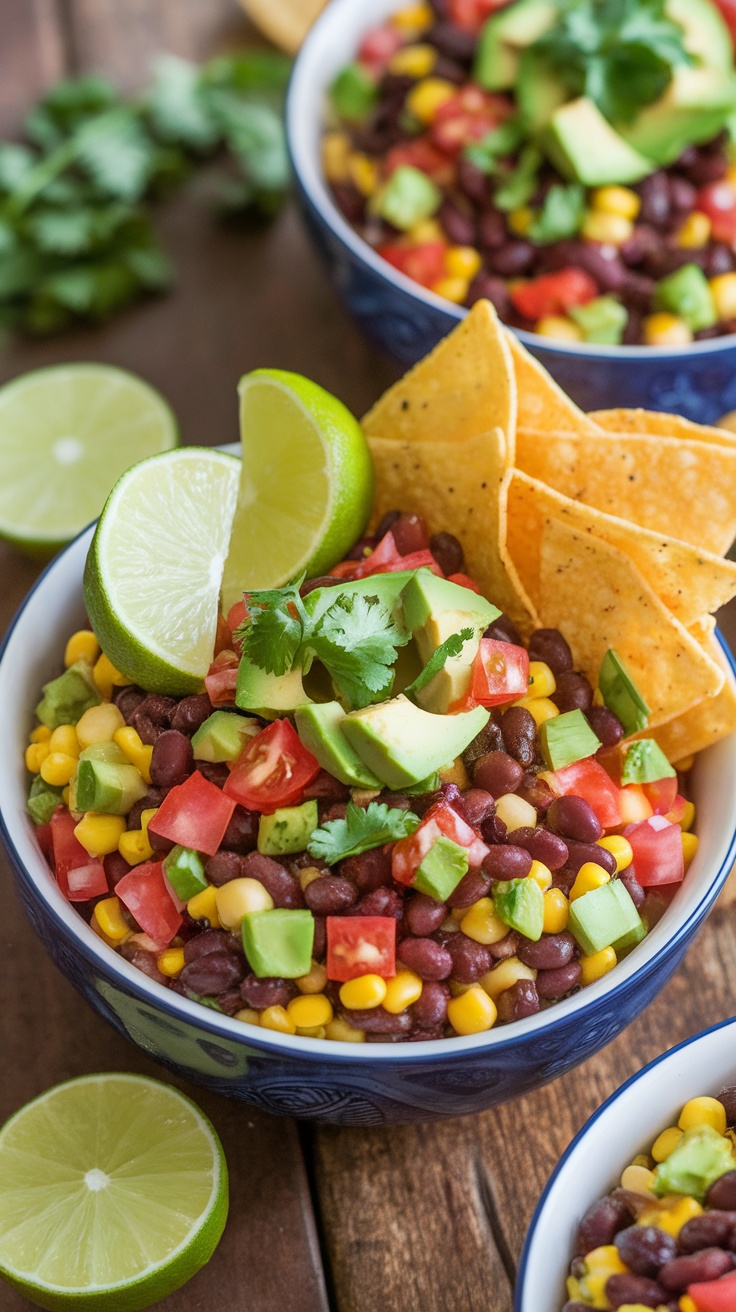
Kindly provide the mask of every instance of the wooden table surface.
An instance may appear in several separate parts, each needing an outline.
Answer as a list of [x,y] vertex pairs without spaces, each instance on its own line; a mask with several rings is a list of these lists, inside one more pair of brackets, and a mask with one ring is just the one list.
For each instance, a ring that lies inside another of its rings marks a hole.
[[[371,1129],[320,1127],[271,1118],[257,1110],[188,1088],[212,1119],[223,1140],[233,1181],[230,1219],[218,1253],[190,1284],[158,1305],[167,1312],[326,1312],[448,1312],[510,1312],[515,1266],[535,1202],[555,1161],[592,1110],[632,1073],[668,1047],[732,1013],[736,982],[734,913],[722,899],[677,976],[648,1010],[603,1053],[547,1088],[486,1114],[426,1127]],[[196,201],[183,197],[161,213],[160,234],[178,272],[178,290],[168,297],[134,308],[108,326],[41,342],[14,342],[0,346],[0,383],[31,367],[77,359],[102,359],[137,371],[163,392],[177,412],[186,442],[218,443],[237,439],[236,381],[244,371],[266,364],[298,370],[320,381],[360,415],[397,374],[362,340],[332,296],[292,207],[267,230],[249,236],[218,230]],[[139,85],[153,56],[164,49],[195,60],[254,38],[232,0],[0,0],[0,136],[12,133],[35,95],[63,72],[104,71],[128,89]],[[6,860],[1,859],[0,974],[0,1121],[34,1095],[61,1080],[87,1072],[120,1069],[164,1073],[90,1011],[52,965],[21,913]],[[0,629],[4,628],[37,573],[35,565],[0,547]],[[1,1312],[22,1312],[28,1303],[2,1286]],[[726,614],[721,622],[736,637],[736,616]]]

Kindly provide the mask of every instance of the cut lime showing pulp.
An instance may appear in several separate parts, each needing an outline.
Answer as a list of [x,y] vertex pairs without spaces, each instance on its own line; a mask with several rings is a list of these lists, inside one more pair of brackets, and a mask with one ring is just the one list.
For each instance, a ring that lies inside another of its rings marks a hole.
[[134,462],[178,445],[177,423],[167,404],[148,384],[123,370],[105,365],[81,363],[43,369],[26,374],[0,389],[0,536],[32,551],[49,553],[71,539],[98,515],[114,482]]
[[206,448],[184,447],[145,460],[128,470],[116,484],[103,510],[87,558],[84,579],[84,597],[90,621],[103,650],[117,669],[146,690],[182,696],[199,690],[212,660],[217,627],[219,592],[238,490],[239,462],[235,457]]
[[194,1103],[169,1085],[137,1075],[104,1074],[79,1078],[54,1087],[18,1111],[0,1130],[0,1272],[30,1300],[45,1309],[83,1308],[95,1312],[137,1312],[179,1288],[212,1256],[224,1228],[228,1207],[228,1174],[223,1151],[214,1129]]
[[279,587],[305,570],[310,577],[323,573],[338,561],[362,534],[370,513],[373,490],[373,472],[369,449],[359,424],[342,403],[319,386],[298,374],[263,368],[245,376],[240,382],[242,465],[239,499],[223,581],[223,611],[242,598],[243,589]]

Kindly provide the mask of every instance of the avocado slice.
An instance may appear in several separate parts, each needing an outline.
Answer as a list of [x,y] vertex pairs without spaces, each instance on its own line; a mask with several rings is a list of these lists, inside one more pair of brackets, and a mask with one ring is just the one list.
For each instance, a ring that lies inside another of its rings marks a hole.
[[418,570],[400,595],[405,623],[413,634],[420,657],[425,664],[441,644],[449,637],[471,627],[476,635],[474,640],[466,642],[460,655],[449,659],[438,673],[417,695],[420,706],[431,712],[442,715],[468,693],[470,684],[471,668],[479,647],[480,637],[501,613],[497,607],[475,592],[424,570]]
[[642,696],[615,649],[609,649],[604,656],[599,673],[598,684],[604,703],[620,720],[628,736],[647,727],[650,712],[650,708]]
[[539,733],[541,749],[549,769],[557,770],[593,755],[601,747],[601,743],[590,726],[583,712],[579,708],[551,718],[541,724]]
[[676,771],[654,739],[643,739],[632,742],[627,746],[621,771],[621,786],[654,782],[667,777],[676,777]]
[[88,662],[80,661],[71,665],[57,678],[43,685],[43,697],[35,709],[36,716],[42,723],[52,730],[62,725],[76,724],[86,710],[102,702],[102,697],[95,685],[92,672],[92,667]]
[[349,786],[368,789],[381,788],[381,782],[367,767],[341,731],[341,725],[345,718],[345,711],[336,700],[324,703],[311,703],[297,708],[294,716],[297,731],[302,742],[317,760],[320,766],[341,782]]
[[619,880],[614,879],[576,899],[570,906],[569,929],[584,953],[590,955],[621,942],[630,935],[639,933],[642,921],[627,889]]
[[429,850],[423,858],[413,882],[413,888],[441,902],[445,902],[451,895],[469,868],[468,850],[444,835],[440,835],[435,840]]
[[257,845],[259,853],[269,855],[290,854],[305,851],[310,837],[319,824],[317,800],[310,800],[298,806],[279,808],[269,815],[260,815]]
[[203,862],[197,851],[177,845],[163,859],[163,870],[178,897],[183,901],[187,901],[208,887]]
[[273,909],[253,912],[243,917],[242,934],[244,951],[253,972],[259,978],[277,977],[284,978],[298,978],[308,973],[311,968],[314,936],[314,917],[310,911],[295,909]]
[[235,700],[237,706],[267,719],[273,719],[292,711],[297,707],[310,701],[302,683],[302,672],[298,667],[283,675],[267,673],[247,657],[242,656],[238,669]]
[[225,762],[237,760],[250,737],[259,732],[261,726],[256,719],[223,710],[216,710],[200,727],[192,737],[192,746],[195,759],[213,762]]
[[517,79],[520,52],[534,43],[551,28],[559,12],[559,5],[551,0],[519,0],[486,20],[477,46],[473,77],[485,90],[498,90],[512,87]]
[[524,51],[521,55],[515,89],[517,103],[523,124],[532,134],[536,134],[546,127],[554,113],[568,98],[567,90],[543,56],[531,48]]
[[542,140],[543,147],[552,161],[566,177],[592,187],[610,184],[635,182],[653,172],[652,163],[610,125],[593,101],[584,96],[563,105],[553,114]]
[[63,803],[62,788],[47,784],[39,773],[33,780],[29,793],[27,805],[28,812],[35,824],[40,825],[48,823],[57,807]]
[[723,71],[708,67],[697,68],[682,67],[676,69],[669,87],[660,99],[640,112],[632,123],[620,126],[618,130],[622,138],[632,147],[659,165],[668,165],[677,160],[687,146],[710,140],[719,133],[736,109],[736,77],[731,70]]
[[664,8],[667,16],[685,31],[684,44],[686,51],[701,64],[723,71],[731,71],[733,60],[733,47],[728,27],[717,5],[711,0],[666,0]]
[[701,1124],[687,1130],[667,1158],[656,1167],[653,1191],[660,1197],[671,1194],[681,1194],[702,1200],[713,1183],[723,1175],[736,1168],[736,1163],[730,1141],[709,1124]]
[[348,741],[373,773],[391,789],[396,790],[418,782],[459,755],[488,722],[491,712],[480,706],[457,715],[435,715],[415,705],[403,695],[347,714],[340,726]]
[[117,815],[127,815],[135,803],[145,795],[148,787],[139,771],[132,764],[117,764],[91,759],[80,760],[74,778],[75,807],[79,811],[91,811]]
[[544,900],[541,888],[532,876],[501,882],[495,885],[492,896],[495,911],[502,921],[532,941],[538,941],[542,936],[544,917]]

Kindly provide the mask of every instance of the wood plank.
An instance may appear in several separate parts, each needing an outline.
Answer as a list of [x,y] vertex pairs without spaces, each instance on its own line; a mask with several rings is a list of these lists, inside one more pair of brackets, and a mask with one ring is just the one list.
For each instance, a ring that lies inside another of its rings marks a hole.
[[62,20],[58,0],[3,0],[0,21],[0,133],[11,135],[17,133],[23,116],[34,101],[54,81],[68,71]]

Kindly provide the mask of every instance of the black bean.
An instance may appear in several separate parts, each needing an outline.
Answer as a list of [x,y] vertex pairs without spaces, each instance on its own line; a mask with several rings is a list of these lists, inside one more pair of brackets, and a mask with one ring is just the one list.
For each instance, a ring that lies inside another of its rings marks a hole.
[[633,867],[629,867],[618,875],[618,879],[627,890],[637,910],[641,909],[644,903],[646,896],[645,890],[639,883],[634,872]]
[[271,1006],[280,1006],[285,1007],[298,993],[297,987],[292,980],[285,980],[278,977],[259,978],[252,974],[248,974],[240,985],[241,996],[245,1004],[257,1010],[262,1010]]
[[128,814],[126,821],[126,827],[130,830],[141,828],[141,819],[143,811],[159,807],[164,799],[167,790],[150,786],[144,796],[135,803]]
[[[490,877],[479,869],[468,870],[448,898],[448,905],[453,908],[464,908],[472,905],[481,898],[487,895],[490,888]],[[417,932],[412,928],[412,933]]]
[[617,716],[606,707],[593,705],[587,713],[587,719],[593,731],[599,739],[604,748],[615,746],[624,737],[624,728]]
[[531,636],[529,644],[529,660],[546,663],[556,676],[573,669],[573,660],[571,650],[566,640],[559,630],[552,628],[543,628],[535,631]]
[[643,223],[651,225],[657,229],[667,224],[670,216],[670,202],[669,181],[666,172],[660,170],[651,174],[642,181],[638,189],[641,199],[641,205],[640,218]]
[[398,921],[402,919],[404,907],[403,899],[393,888],[381,887],[364,895],[352,908],[352,914],[356,916],[384,916],[393,918]]
[[212,714],[213,707],[209,697],[206,693],[183,698],[177,705],[171,717],[171,728],[179,731],[191,737]]
[[177,704],[176,699],[158,694],[148,694],[131,713],[128,722],[131,726],[135,728],[144,743],[150,746],[154,743],[158,735],[170,726],[170,721]]
[[128,724],[133,712],[145,701],[146,694],[134,685],[128,685],[121,688],[114,689],[113,696],[113,701]]
[[697,208],[696,202],[697,196],[696,189],[690,181],[680,175],[674,174],[669,176],[669,194],[671,209],[683,215],[687,215]]
[[235,955],[239,955],[238,945],[232,935],[223,930],[210,929],[197,934],[188,940],[184,945],[184,951],[185,963],[188,964],[201,957],[217,951],[232,951]]
[[230,851],[219,851],[207,860],[205,871],[208,882],[218,887],[244,875],[243,864],[243,858],[237,853]]
[[492,879],[499,880],[509,880],[528,876],[532,866],[532,857],[525,847],[514,844],[495,845],[484,858],[481,867],[482,873]]
[[517,795],[534,807],[539,813],[545,813],[554,798],[554,794],[545,780],[531,773],[525,773],[516,790]]
[[132,949],[126,954],[125,950],[128,945],[124,944],[121,952],[132,964],[149,978],[159,983],[166,984],[171,983],[159,970],[155,955],[140,948]]
[[[304,907],[305,899],[298,879],[279,862],[266,855],[253,851],[240,858],[243,876],[256,879],[264,886],[272,898],[276,908],[285,909],[299,909]],[[354,899],[354,891],[350,884],[351,891]]]
[[487,201],[489,194],[489,181],[488,176],[469,161],[461,156],[457,168],[457,177],[458,185],[463,194],[475,203],[481,205]]
[[461,983],[473,983],[480,979],[491,967],[492,959],[488,948],[459,931],[448,936],[447,947],[453,962],[451,977]]
[[407,1011],[397,1014],[392,1014],[385,1011],[383,1007],[377,1007],[372,1009],[360,1010],[340,1009],[344,1018],[353,1028],[369,1033],[388,1036],[395,1035],[401,1036],[407,1034],[412,1029],[412,1019]]
[[257,812],[248,810],[237,804],[222,839],[222,848],[244,854],[254,849],[257,842],[259,823],[259,816]]
[[588,1208],[579,1225],[574,1244],[574,1255],[582,1256],[599,1247],[610,1245],[619,1231],[631,1224],[632,1213],[627,1203],[609,1195],[598,1200]]
[[218,762],[198,761],[197,768],[202,777],[219,788],[223,788],[226,781],[229,776],[229,769],[226,763],[222,762]]
[[492,751],[476,760],[473,771],[473,780],[476,787],[485,790],[491,797],[496,798],[515,791],[521,781],[524,772],[522,766],[506,751]]
[[480,247],[487,251],[494,251],[499,249],[507,242],[507,230],[504,216],[498,210],[488,210],[479,218],[478,239]]
[[322,769],[312,781],[305,788],[303,794],[304,800],[317,800],[325,802],[348,802],[350,795],[349,788],[329,774],[326,770]]
[[556,243],[545,251],[545,267],[550,270],[555,270],[573,266],[584,270],[592,277],[601,292],[617,292],[621,290],[625,276],[625,269],[617,249],[611,245],[571,239]]
[[724,1087],[717,1096],[724,1108],[728,1126],[736,1126],[736,1085]]
[[709,152],[701,151],[695,161],[685,170],[690,181],[699,187],[719,181],[725,176],[728,166],[728,158],[725,151],[719,151]]
[[533,763],[535,754],[536,724],[530,712],[525,707],[510,707],[503,715],[501,721],[501,728],[504,744],[508,753],[516,759],[522,766],[527,767]]
[[[693,1218],[684,1225],[678,1236],[678,1243],[681,1250],[688,1253],[696,1252],[709,1247],[729,1248],[733,1237],[736,1236],[736,1212],[713,1209]],[[672,1257],[676,1256],[673,1249]]]
[[678,1293],[684,1292],[691,1283],[714,1281],[734,1269],[734,1255],[719,1248],[710,1247],[696,1252],[674,1258],[663,1266],[658,1274],[658,1281],[667,1292]]
[[346,879],[333,875],[324,875],[310,883],[304,893],[305,900],[309,908],[316,913],[324,915],[331,915],[347,909],[355,903],[357,894],[354,886]]
[[438,929],[443,922],[447,914],[446,905],[422,893],[411,894],[405,905],[405,917],[408,930],[411,935],[419,938],[428,937]]
[[424,983],[421,997],[409,1008],[413,1021],[423,1030],[433,1029],[445,1023],[447,1014],[447,1004],[450,996],[447,986],[442,983],[434,981],[428,981]]
[[733,271],[735,259],[734,253],[729,247],[722,243],[711,243],[705,250],[705,257],[703,267],[704,274],[709,279]]
[[631,235],[620,248],[620,255],[627,266],[638,266],[654,254],[661,244],[661,237],[652,227],[642,224],[635,227]]
[[397,950],[397,955],[401,961],[424,980],[440,981],[449,977],[452,972],[453,962],[451,953],[429,938],[410,936],[402,940]]
[[150,765],[151,781],[155,787],[171,788],[183,782],[192,773],[194,762],[191,741],[185,734],[174,729],[169,729],[162,732],[155,741]]
[[547,822],[555,832],[582,843],[594,843],[603,834],[603,829],[591,805],[583,798],[572,795],[556,798],[549,806],[547,814]]
[[391,880],[391,853],[382,848],[376,848],[343,860],[340,865],[340,874],[351,880],[360,893],[367,893],[384,885],[388,885]]
[[458,86],[463,85],[467,79],[467,69],[462,66],[459,62],[444,55],[440,55],[438,58],[433,70],[433,76],[452,83]]
[[484,822],[481,828],[482,835],[487,844],[492,845],[496,845],[505,843],[507,838],[507,828],[505,824],[498,815],[493,815]]
[[113,890],[121,879],[132,869],[119,852],[116,851],[105,855],[103,859],[103,865],[109,888]]
[[443,572],[448,576],[463,571],[464,565],[464,553],[462,545],[453,534],[442,532],[432,534],[430,541],[430,550]]
[[467,767],[471,770],[477,760],[491,751],[503,748],[503,742],[500,727],[491,718],[481,731],[471,742],[463,753],[463,760]]
[[185,966],[179,977],[184,986],[196,993],[208,996],[213,996],[238,983],[243,979],[244,969],[242,962],[230,951],[217,950],[198,958]]
[[499,1021],[505,1023],[520,1020],[527,1016],[537,1014],[541,1008],[536,986],[532,980],[520,979],[498,996],[496,1000]]
[[528,241],[520,240],[508,240],[499,248],[490,252],[488,257],[490,266],[494,272],[508,278],[516,277],[530,269],[535,260],[536,251],[533,245]]
[[498,962],[504,960],[516,955],[519,947],[522,941],[522,937],[515,930],[511,930],[505,937],[488,946],[494,962]]
[[658,1272],[663,1265],[674,1258],[677,1252],[677,1241],[669,1234],[652,1225],[648,1226],[632,1225],[616,1234],[615,1243],[623,1263],[635,1274],[641,1276],[656,1277]]
[[[732,1170],[722,1176],[711,1185],[706,1195],[706,1203],[708,1207],[726,1211],[736,1210],[736,1170]],[[729,1116],[729,1124],[732,1123]]]
[[426,521],[420,515],[402,513],[394,523],[391,531],[398,551],[401,556],[428,549],[430,537]]
[[575,956],[576,944],[571,934],[564,932],[543,935],[537,942],[523,940],[518,949],[519,959],[530,968],[542,971],[555,971],[567,965]]
[[[361,193],[353,185],[342,183],[333,183],[332,188],[333,198],[341,211],[351,224],[359,224],[365,216],[365,200]],[[390,139],[385,142],[382,134],[375,132],[369,127],[361,134],[366,147],[375,146],[379,151],[386,145],[394,144]]]
[[628,1304],[639,1304],[646,1307],[657,1308],[665,1301],[666,1295],[661,1285],[646,1277],[638,1276],[626,1273],[613,1275],[606,1281],[605,1294],[611,1307],[615,1309]]
[[317,576],[317,577],[305,580],[302,584],[299,591],[302,597],[306,597],[311,592],[319,588],[328,587],[336,587],[343,581],[336,576]]
[[519,846],[528,851],[532,858],[544,864],[552,871],[558,870],[566,864],[568,857],[568,848],[563,838],[547,829],[539,826],[534,828],[528,827],[522,827],[513,831],[514,845]]
[[315,960],[321,960],[325,957],[327,944],[326,931],[326,919],[324,916],[314,915],[314,927],[313,956]]
[[424,40],[430,42],[441,53],[461,63],[469,64],[473,59],[476,39],[473,33],[462,28],[451,22],[439,22],[425,35]]
[[463,794],[464,816],[467,822],[478,831],[484,822],[493,816],[495,811],[494,799],[490,793],[480,788],[471,788]]
[[[402,512],[397,508],[388,512],[384,515],[375,531],[374,538],[376,543],[381,540],[399,518]],[[333,584],[340,581],[330,576]]]
[[616,858],[604,848],[594,843],[583,843],[568,838],[568,858],[567,867],[575,876],[582,865],[588,862],[593,862],[601,866],[612,876],[616,873]]
[[578,709],[587,711],[591,708],[593,699],[593,688],[585,675],[571,670],[558,675],[556,691],[551,695],[551,699],[562,713]]
[[[447,198],[442,203],[437,213],[437,218],[449,240],[456,245],[465,246],[474,246],[476,242],[476,224],[472,215]],[[457,570],[444,571],[446,573],[453,573]]]
[[581,975],[581,967],[579,961],[573,960],[566,965],[555,969],[540,971],[537,976],[536,985],[540,999],[553,1000],[563,997],[579,984]]

